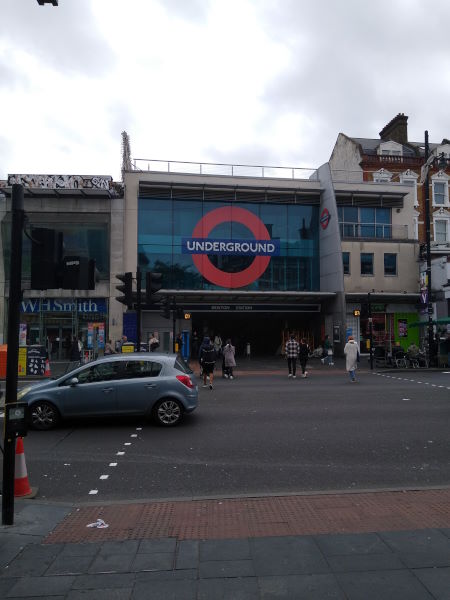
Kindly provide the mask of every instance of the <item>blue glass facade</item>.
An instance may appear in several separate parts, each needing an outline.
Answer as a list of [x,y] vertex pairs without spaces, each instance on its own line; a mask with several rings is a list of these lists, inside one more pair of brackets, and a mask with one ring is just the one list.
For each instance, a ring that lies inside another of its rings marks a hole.
[[[164,287],[174,289],[224,289],[208,280],[198,271],[191,255],[183,251],[183,239],[194,237],[193,232],[200,220],[214,210],[224,207],[242,208],[256,216],[265,226],[271,239],[279,242],[279,255],[271,257],[268,265],[261,277],[239,289],[259,291],[319,291],[319,209],[318,205],[215,201],[198,199],[181,200],[170,198],[140,197],[138,201],[138,252],[140,268],[163,272]],[[229,220],[216,225],[208,235],[208,240],[255,241],[255,236],[247,226],[235,220]],[[255,257],[244,255],[229,255],[221,253],[208,255],[212,264],[222,271],[228,273],[238,273],[251,265]]]

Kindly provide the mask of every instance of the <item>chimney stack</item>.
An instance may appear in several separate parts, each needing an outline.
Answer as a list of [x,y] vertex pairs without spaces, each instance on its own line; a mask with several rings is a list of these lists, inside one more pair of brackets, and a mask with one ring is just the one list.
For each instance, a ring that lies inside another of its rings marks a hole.
[[389,141],[391,140],[401,144],[407,144],[408,142],[407,124],[408,116],[406,116],[402,113],[400,113],[395,117],[381,130],[379,134],[382,141]]

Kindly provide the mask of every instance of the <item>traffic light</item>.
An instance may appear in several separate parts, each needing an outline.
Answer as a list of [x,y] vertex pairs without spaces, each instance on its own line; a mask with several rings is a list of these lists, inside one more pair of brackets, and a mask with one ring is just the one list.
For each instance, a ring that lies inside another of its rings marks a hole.
[[32,228],[31,233],[32,244],[31,265],[31,288],[38,290],[55,289],[61,287],[61,261],[63,253],[63,234],[55,230],[44,228]]
[[179,307],[177,307],[176,311],[176,315],[178,319],[184,319],[185,315],[184,314],[184,309]]
[[123,282],[123,285],[116,286],[116,289],[121,292],[123,296],[116,297],[116,300],[121,303],[126,305],[128,308],[132,308],[133,304],[133,293],[132,288],[133,276],[131,272],[127,272],[125,273],[116,275],[116,278]]
[[162,277],[162,273],[148,271],[146,274],[146,304],[149,305],[153,303],[153,296],[161,289],[162,285],[161,281]]
[[170,298],[169,296],[165,296],[162,300],[161,302],[161,306],[162,312],[160,313],[164,318],[169,319],[170,319],[171,313],[171,305]]

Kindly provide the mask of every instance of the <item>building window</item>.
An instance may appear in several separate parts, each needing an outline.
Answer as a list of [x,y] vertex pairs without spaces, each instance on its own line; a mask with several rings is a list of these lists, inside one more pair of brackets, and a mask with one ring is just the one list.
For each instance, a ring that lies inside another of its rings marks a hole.
[[341,238],[373,238],[392,239],[391,209],[378,207],[374,208],[360,208],[352,206],[340,206],[338,209],[338,216],[341,234]]
[[434,238],[435,242],[440,243],[446,243],[449,241],[448,226],[449,220],[445,219],[434,219]]
[[440,206],[445,204],[445,193],[446,183],[438,181],[434,181],[433,184],[433,203],[436,205]]
[[373,173],[373,181],[376,183],[387,183],[391,181],[392,177],[392,173],[383,168]]
[[343,271],[344,275],[350,275],[350,253],[348,252],[344,252],[342,253],[343,263]]
[[361,256],[361,275],[368,275],[372,276],[374,273],[373,265],[374,263],[374,257],[373,253],[361,253],[360,258]]
[[392,141],[384,142],[380,143],[377,149],[377,154],[384,156],[382,157],[389,156],[403,156],[403,149],[402,145],[397,142]]
[[384,256],[384,275],[387,276],[396,276],[397,274],[397,255],[392,253],[385,253]]

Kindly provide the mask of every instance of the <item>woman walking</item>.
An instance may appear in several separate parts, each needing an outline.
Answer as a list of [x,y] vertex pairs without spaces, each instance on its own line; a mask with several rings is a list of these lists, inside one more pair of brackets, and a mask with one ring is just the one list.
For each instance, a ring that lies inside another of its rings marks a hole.
[[224,364],[225,365],[224,376],[226,378],[233,379],[233,369],[236,365],[235,358],[235,347],[231,344],[231,340],[227,339],[225,347],[223,348]]
[[358,359],[359,355],[358,346],[354,340],[353,336],[349,336],[348,340],[344,348],[344,353],[346,357],[346,369],[349,374],[351,382],[356,382],[356,373]]

